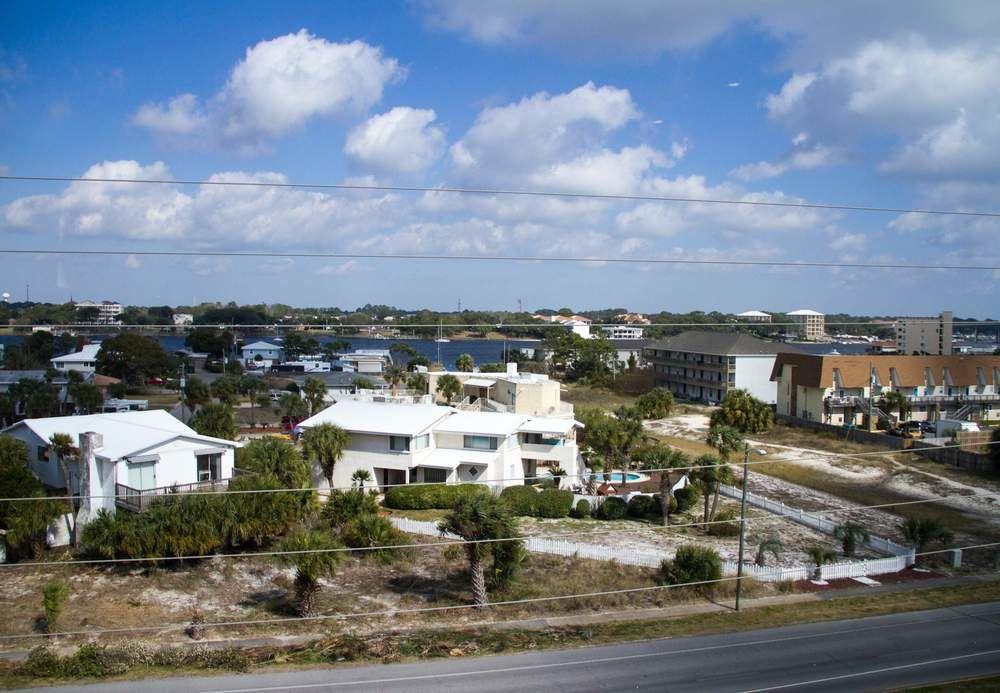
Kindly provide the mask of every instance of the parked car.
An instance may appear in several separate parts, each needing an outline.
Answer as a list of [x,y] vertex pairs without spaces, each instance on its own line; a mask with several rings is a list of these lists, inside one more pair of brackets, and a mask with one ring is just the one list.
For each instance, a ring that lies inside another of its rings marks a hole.
[[935,426],[933,422],[927,421],[919,422],[921,432],[926,435],[930,434],[934,434],[935,430]]

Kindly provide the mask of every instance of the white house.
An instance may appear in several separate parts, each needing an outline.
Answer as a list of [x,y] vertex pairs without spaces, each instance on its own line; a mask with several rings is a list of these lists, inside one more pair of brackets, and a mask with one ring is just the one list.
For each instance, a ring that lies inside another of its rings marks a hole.
[[380,375],[392,361],[390,350],[360,349],[353,352],[338,355],[336,365],[346,372],[352,372]]
[[274,362],[279,362],[283,360],[284,354],[282,347],[268,342],[258,341],[243,346],[241,351],[242,359],[245,365],[252,366],[261,362],[265,362],[269,365]]
[[[233,476],[234,452],[239,445],[231,441],[200,435],[162,409],[23,420],[1,431],[28,444],[30,467],[44,485],[54,488],[66,488],[60,465],[49,444],[52,434],[67,433],[81,448],[80,460],[69,463],[71,493],[80,494],[81,477],[89,480],[90,496],[104,496],[92,500],[91,507],[93,511],[103,508],[113,511],[116,506],[139,511],[153,498],[176,489],[182,491],[226,481]],[[90,433],[97,434],[97,441],[89,460],[80,437]]]
[[543,474],[546,468],[558,467],[573,475],[582,472],[583,464],[576,441],[576,429],[583,426],[572,419],[486,412],[461,412],[449,407],[424,404],[377,403],[342,400],[300,423],[295,430],[300,433],[322,423],[332,423],[351,434],[342,458],[335,467],[333,483],[335,487],[349,487],[354,471],[367,470],[378,486],[425,482],[441,483],[479,482],[501,487],[525,483],[525,478]]
[[94,373],[96,369],[96,360],[101,347],[101,343],[85,344],[80,351],[52,358],[50,361],[54,369],[64,372],[72,370],[78,371],[82,373]]
[[178,326],[187,325],[192,325],[194,321],[194,315],[189,313],[173,313],[173,324]]

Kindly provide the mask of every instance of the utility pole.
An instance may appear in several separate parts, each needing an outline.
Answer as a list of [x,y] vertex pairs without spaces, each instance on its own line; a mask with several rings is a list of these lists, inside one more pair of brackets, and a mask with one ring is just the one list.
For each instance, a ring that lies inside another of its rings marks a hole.
[[735,601],[735,610],[739,612],[742,587],[744,551],[745,541],[746,501],[747,497],[748,475],[748,465],[750,453],[750,448],[749,443],[745,443],[745,447],[743,461],[743,479],[741,499],[740,522],[740,535],[738,557],[737,579]]

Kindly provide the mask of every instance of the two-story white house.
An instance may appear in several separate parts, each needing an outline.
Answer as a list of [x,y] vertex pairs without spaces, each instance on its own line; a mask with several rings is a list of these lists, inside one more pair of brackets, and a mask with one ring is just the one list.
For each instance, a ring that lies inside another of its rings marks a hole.
[[[90,460],[82,458],[68,463],[70,473],[69,488],[72,494],[80,494],[81,476],[89,478],[90,495],[97,496],[92,503],[94,510],[105,508],[113,512],[116,506],[139,511],[154,497],[175,491],[184,491],[225,482],[233,476],[235,442],[201,435],[162,410],[150,410],[75,416],[25,419],[5,429],[1,433],[23,441],[29,446],[29,466],[44,485],[53,488],[66,488],[66,483],[58,460],[50,445],[52,434],[68,434],[77,445],[82,434],[98,433],[100,443]],[[83,465],[88,465],[89,474],[84,472]]]
[[95,372],[96,368],[96,360],[101,348],[101,343],[86,344],[79,351],[64,355],[55,357],[50,360],[52,367],[59,371],[64,372],[74,370],[86,374],[91,374]]
[[558,467],[573,475],[582,472],[583,464],[576,441],[576,429],[582,425],[570,418],[541,417],[508,413],[458,411],[452,408],[429,404],[397,404],[342,400],[297,425],[297,433],[324,423],[334,424],[351,434],[349,443],[335,469],[333,486],[348,487],[356,470],[368,470],[379,487],[420,482],[446,483],[479,482],[501,487],[525,483],[526,478],[544,474],[547,468]]

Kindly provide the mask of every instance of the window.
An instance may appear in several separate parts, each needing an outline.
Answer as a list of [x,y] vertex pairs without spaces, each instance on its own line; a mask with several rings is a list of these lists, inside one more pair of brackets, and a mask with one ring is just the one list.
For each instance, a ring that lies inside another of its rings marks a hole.
[[425,448],[429,446],[429,434],[419,436],[412,438],[411,450],[420,450]]
[[426,483],[444,483],[447,481],[448,471],[443,469],[423,468],[423,481]]
[[204,454],[196,456],[198,481],[213,481],[221,479],[221,453],[215,453],[213,454]]
[[498,450],[498,441],[496,437],[471,435],[466,435],[464,438],[464,447],[468,449],[483,450]]
[[389,436],[389,443],[390,451],[397,452],[410,452],[410,438],[403,436]]
[[39,461],[49,461],[49,448],[46,446],[37,446],[36,454]]

